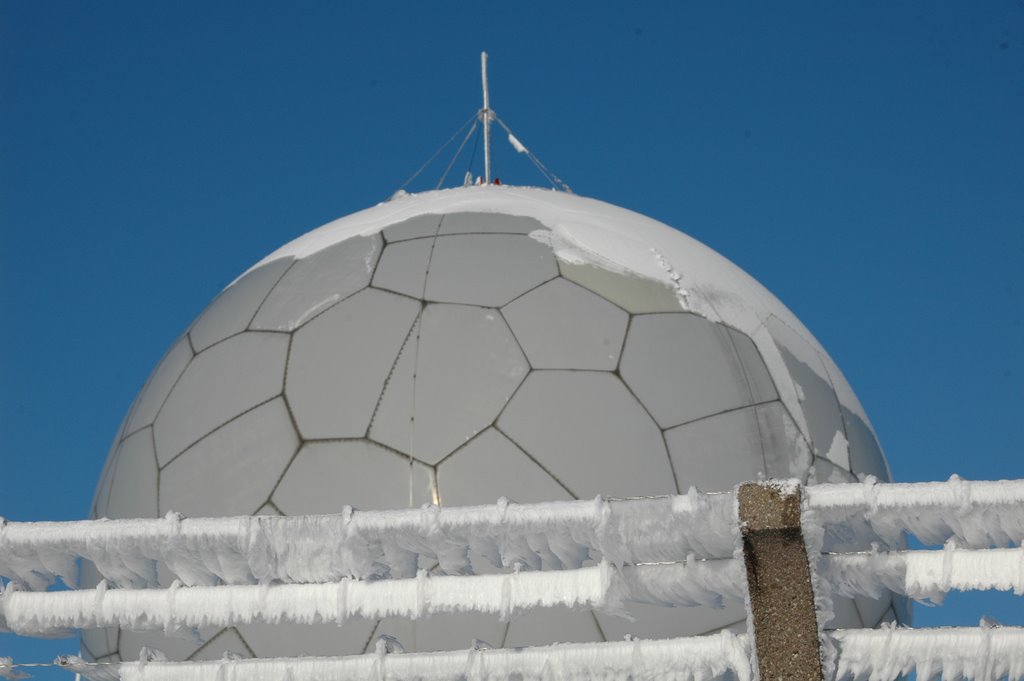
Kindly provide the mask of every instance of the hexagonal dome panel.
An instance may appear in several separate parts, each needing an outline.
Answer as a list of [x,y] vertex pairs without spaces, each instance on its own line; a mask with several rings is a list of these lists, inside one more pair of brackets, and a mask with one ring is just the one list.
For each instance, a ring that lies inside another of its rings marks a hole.
[[629,319],[626,312],[593,293],[562,278],[556,278],[517,299],[505,307],[502,312],[524,350],[532,367],[540,369],[578,369],[611,370],[616,368]]
[[365,440],[305,443],[287,470],[270,500],[283,512],[290,515],[338,513],[346,506],[364,510],[399,508],[425,503],[430,500],[429,477],[427,468],[381,446]]
[[700,418],[753,403],[751,391],[744,370],[726,327],[706,320],[694,314],[676,313],[637,316],[632,321],[626,338],[620,370],[625,381],[663,429]]
[[343,301],[295,332],[289,358],[286,393],[302,436],[307,439],[361,437],[365,435],[389,373],[420,310],[420,304],[408,298],[368,288]]
[[247,332],[236,336],[212,347],[196,356],[172,390],[154,425],[156,450],[159,463],[164,465],[191,445],[235,416],[281,393],[283,388],[285,363],[289,338],[284,334]]
[[468,234],[438,237],[434,245],[426,285],[426,299],[431,301],[497,307],[507,304],[520,295],[558,275],[558,267],[550,248],[526,236],[498,234]]
[[346,298],[369,284],[383,244],[379,234],[368,237],[358,237],[333,245],[295,263],[274,287],[260,307],[251,325],[252,329],[288,331],[294,330],[334,304]]
[[276,398],[228,422],[186,450],[163,468],[160,477],[160,514],[173,510],[203,516],[247,515],[253,513],[266,501],[285,468],[300,445],[283,399]]
[[371,438],[430,464],[436,463],[493,422],[528,371],[527,361],[498,310],[458,305],[429,304],[424,310],[417,328],[406,343],[389,379],[370,429]]
[[497,423],[498,429],[539,463],[578,498],[590,498],[597,495],[620,496],[676,493],[676,488],[662,436],[654,422],[616,376],[605,372],[575,371],[533,371],[511,401]]

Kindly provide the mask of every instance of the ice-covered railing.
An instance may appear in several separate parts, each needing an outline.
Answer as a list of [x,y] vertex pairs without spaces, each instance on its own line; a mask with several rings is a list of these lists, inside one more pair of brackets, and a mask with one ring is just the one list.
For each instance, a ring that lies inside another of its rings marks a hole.
[[[672,679],[702,681],[727,678],[736,681],[752,681],[749,636],[722,632],[709,636],[674,639],[581,644],[565,644],[519,649],[474,648],[467,650],[432,653],[405,653],[391,650],[382,640],[375,653],[335,658],[230,659],[202,662],[141,661],[109,665],[89,663],[74,657],[60,659],[61,665],[91,681],[289,681],[376,679],[438,681],[521,679],[527,681],[602,679]],[[1024,677],[1024,629],[1014,627],[994,628],[952,628],[917,630],[888,627],[878,630],[843,630],[827,635],[839,653],[835,681],[893,681],[915,671],[919,680],[968,678],[983,681],[999,679],[1018,681]]]
[[465,575],[471,571],[470,551],[500,567],[519,566],[530,570],[576,568],[592,557],[602,557],[615,565],[686,560],[690,556],[705,558],[731,557],[734,551],[735,499],[731,494],[704,494],[693,491],[686,495],[655,498],[517,504],[500,501],[495,505],[363,512],[349,509],[340,514],[289,517],[257,516],[188,519],[172,513],[161,519],[21,523],[0,522],[0,575],[28,589],[42,590],[59,578],[69,585],[77,584],[77,559],[91,560],[103,578],[114,586],[151,587],[157,584],[157,562],[162,562],[174,577],[187,585],[332,582],[347,577],[362,579],[413,577],[422,561],[437,562],[440,573]]
[[[599,556],[615,565],[731,557],[735,550],[735,494],[690,494],[656,498],[519,504],[503,502],[491,506],[412,509],[295,517],[261,516],[187,519],[173,513],[161,519],[21,523],[0,521],[0,576],[31,590],[43,590],[59,578],[72,587],[77,584],[77,559],[89,560],[112,586],[155,587],[158,561],[185,585],[330,582],[343,578],[413,577],[423,560],[436,561],[442,574],[466,574],[471,571],[470,551],[501,567],[519,566],[528,569],[571,569]],[[843,541],[866,540],[897,547],[904,531],[929,544],[940,544],[954,538],[960,547],[983,548],[1019,545],[1024,538],[1024,481],[972,482],[955,479],[940,483],[879,484],[829,484],[806,487],[804,505],[831,536]]]
[[[802,488],[794,482],[739,486],[740,492],[520,505],[501,501],[493,506],[345,513],[327,516],[188,519],[172,514],[163,519],[0,524],[0,575],[9,581],[0,597],[0,627],[31,635],[102,626],[163,630],[267,622],[343,622],[352,617],[426,617],[439,612],[491,612],[506,618],[525,610],[557,606],[620,612],[625,603],[716,606],[730,599],[758,600],[756,578],[747,592],[753,552],[771,549],[772,533],[794,527],[805,539],[811,569],[808,614],[819,623],[818,637],[827,667],[846,679],[890,679],[915,667],[922,679],[939,670],[949,678],[1022,678],[1024,637],[1019,629],[885,630],[878,632],[821,632],[832,595],[877,597],[887,590],[937,602],[950,590],[999,589],[1024,594],[1024,481],[968,482],[955,478],[945,483],[824,485]],[[509,652],[474,651],[423,656],[397,656],[380,678],[466,678],[466,660],[509,660],[493,668],[528,678],[545,675]],[[625,650],[619,643],[561,649],[597,651],[601,672],[574,652],[566,653],[558,677],[624,678]],[[322,663],[358,676],[383,659],[363,656],[331,660],[267,661],[266,672],[299,679]],[[122,665],[115,673],[124,678],[160,678],[162,665],[182,670],[184,679],[205,678],[212,666],[178,667],[170,663]],[[58,578],[73,586],[78,561],[90,560],[105,579],[94,590],[46,591]],[[753,515],[750,489],[772,489],[785,503],[763,516]],[[237,670],[225,661],[216,678],[263,678],[259,661]],[[641,649],[685,651],[689,643],[632,646],[633,666],[641,664]],[[716,678],[709,669],[681,666],[665,678]],[[904,551],[907,533],[941,550]],[[472,574],[481,558],[507,570],[500,574]],[[749,625],[760,652],[763,641],[755,602]],[[158,564],[177,578],[168,589],[157,586]],[[867,551],[831,552],[848,546],[871,546]],[[414,674],[406,664],[426,666],[427,672]],[[89,667],[85,674],[99,679],[100,667]],[[661,669],[654,651],[650,669]]]

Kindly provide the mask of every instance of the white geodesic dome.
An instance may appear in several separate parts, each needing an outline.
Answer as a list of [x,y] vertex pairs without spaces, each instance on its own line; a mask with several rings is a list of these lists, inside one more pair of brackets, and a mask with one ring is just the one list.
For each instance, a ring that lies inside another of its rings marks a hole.
[[[762,286],[717,253],[664,224],[598,201],[540,189],[480,186],[403,196],[311,231],[262,260],[223,291],[172,346],[137,396],[113,445],[96,492],[94,517],[157,517],[172,510],[191,516],[333,513],[348,505],[367,510],[415,506],[487,504],[503,497],[520,502],[729,489],[737,482],[769,477],[845,483],[867,473],[888,481],[888,468],[864,411],[837,367],[803,325]],[[534,612],[507,623],[486,615],[439,616],[423,621],[352,621],[341,627],[249,625],[201,633],[201,640],[113,630],[83,633],[83,648],[95,660],[136,659],[141,645],[156,647],[175,659],[211,659],[228,652],[259,656],[352,654],[366,651],[383,633],[397,637],[408,650],[460,649],[476,639],[503,646],[696,634],[745,626],[742,607],[673,609],[636,606],[635,621],[586,612]],[[902,616],[902,603],[886,599],[837,600],[835,626],[870,626]],[[474,555],[475,571],[502,570]]]

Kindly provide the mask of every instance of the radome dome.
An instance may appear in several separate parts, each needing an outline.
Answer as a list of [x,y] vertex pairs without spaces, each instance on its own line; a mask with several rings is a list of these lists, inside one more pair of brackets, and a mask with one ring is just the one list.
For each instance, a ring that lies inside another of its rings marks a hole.
[[[888,481],[889,471],[866,414],[839,370],[806,328],[762,286],[716,252],[661,223],[600,201],[539,189],[479,186],[400,197],[318,228],[269,255],[224,290],[170,348],[132,404],[107,459],[92,509],[94,517],[154,517],[172,510],[190,516],[332,513],[348,504],[361,509],[493,503],[501,497],[520,502],[717,490],[762,477],[799,478],[806,482],[847,482],[869,474]],[[135,659],[144,644],[178,659],[215,659],[227,652],[258,656],[354,654],[370,649],[379,634],[395,635],[408,650],[458,649],[479,638],[497,646],[695,634],[745,626],[743,610],[637,608],[636,622],[588,612],[540,612],[507,622],[480,615],[441,616],[424,621],[354,621],[341,626],[247,626],[202,632],[203,641],[116,630],[84,632],[84,653],[97,660]],[[887,598],[836,601],[834,626],[853,627],[904,618],[902,602]],[[474,556],[474,570],[500,570]]]

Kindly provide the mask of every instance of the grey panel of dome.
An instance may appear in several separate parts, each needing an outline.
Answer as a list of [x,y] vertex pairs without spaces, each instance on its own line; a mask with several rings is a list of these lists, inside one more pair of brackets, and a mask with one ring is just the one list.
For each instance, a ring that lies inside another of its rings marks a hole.
[[586,289],[559,277],[522,296],[505,307],[502,312],[534,368],[547,368],[613,370],[617,365],[629,318],[626,312]]
[[296,262],[274,287],[259,309],[251,325],[253,329],[289,331],[296,329],[319,313],[368,285],[383,245],[380,235],[357,237],[336,244]]
[[223,630],[210,640],[202,647],[190,656],[188,660],[199,661],[210,661],[223,659],[228,654],[245,658],[251,658],[253,654],[234,628]]
[[154,425],[155,438],[158,461],[163,466],[187,447],[235,416],[281,393],[289,338],[284,334],[247,332],[231,338],[208,349],[193,360],[171,392]]
[[865,626],[870,627],[877,627],[882,620],[886,613],[890,608],[892,601],[892,596],[891,592],[885,591],[879,599],[874,599],[863,596],[857,596],[853,599],[857,609]]
[[[186,660],[202,646],[203,642],[192,639],[167,636],[160,632],[134,632],[126,628],[121,630],[117,648],[124,660],[138,660],[140,651],[143,646],[157,649],[164,653],[172,660]],[[217,634],[215,629],[203,636],[204,640]]]
[[558,269],[551,248],[526,236],[469,234],[437,238],[427,279],[426,298],[432,301],[498,307],[507,304],[516,297],[558,275]]
[[847,451],[838,449],[829,453],[837,432],[845,435],[839,411],[839,404],[826,371],[816,351],[797,333],[775,317],[771,317],[765,323],[782,356],[791,377],[795,384],[810,432],[811,444],[815,454],[825,456],[841,467],[849,467]]
[[576,371],[533,371],[525,381],[498,421],[499,429],[547,469],[578,498],[589,498],[596,495],[625,496],[640,494],[667,494],[676,492],[662,436],[653,420],[613,374],[602,372]]
[[483,232],[501,233],[528,234],[537,230],[547,230],[540,222],[532,218],[498,213],[489,213],[467,212],[446,214],[441,224],[440,234],[485,233]]
[[891,478],[884,456],[871,428],[859,416],[842,406],[842,416],[849,442],[850,467],[853,472],[859,474],[871,474],[883,482],[890,482]]
[[777,401],[758,405],[755,408],[761,435],[760,439],[765,458],[766,474],[769,478],[797,478],[804,481],[812,464],[812,456],[809,445],[781,402]]
[[856,482],[858,478],[845,469],[839,467],[822,457],[816,456],[813,463],[811,477],[809,481],[811,484]]
[[692,636],[713,632],[737,623],[745,624],[746,614],[743,604],[731,602],[721,609],[703,607],[672,608],[638,604],[629,604],[628,611],[637,619],[634,623],[624,618],[602,613],[595,614],[608,641],[621,640],[628,635],[644,639],[661,639],[678,636]]
[[421,480],[425,475],[426,468],[418,464],[411,465],[408,459],[373,443],[363,440],[305,443],[272,495],[273,504],[289,515],[339,513],[346,505],[365,510],[376,510],[402,508],[418,501],[411,498],[411,477],[418,468]]
[[627,311],[635,314],[665,312],[678,312],[682,309],[675,292],[663,283],[627,274],[620,274],[596,266],[575,264],[559,260],[559,266],[562,276],[598,294]]
[[723,411],[752,404],[752,396],[743,369],[726,328],[692,314],[676,313],[637,316],[632,320],[626,339],[620,368],[623,378],[662,428],[667,428]]
[[385,390],[369,433],[373,439],[410,454],[427,464],[434,464],[492,423],[528,371],[526,360],[502,317],[496,310],[456,305],[431,304],[424,309],[418,331],[419,338],[408,339]]
[[492,504],[502,497],[521,503],[527,503],[558,500],[571,500],[572,496],[516,446],[493,428],[489,428],[458,450],[438,466],[437,477],[441,503],[448,506],[463,506]]
[[754,481],[763,477],[765,468],[760,429],[755,407],[748,407],[692,422],[666,431],[665,437],[674,467],[679,489],[684,491],[694,486],[703,491],[723,491],[731,489],[740,481]]
[[442,216],[434,214],[426,214],[417,216],[384,228],[382,233],[385,240],[389,243],[404,240],[437,235]]
[[110,453],[109,453],[101,474],[92,508],[92,515],[97,518],[106,516],[110,492],[113,484],[116,467],[120,452],[120,442],[115,442]]
[[[201,440],[163,468],[160,477],[160,515],[172,510],[187,510],[191,515],[208,516],[248,515],[260,506],[269,496],[281,473],[300,445],[282,399],[278,398],[236,418]],[[245,485],[236,483],[240,480],[245,480]]]
[[362,653],[376,625],[374,620],[351,619],[340,626],[334,624],[316,625],[286,624],[256,624],[237,626],[238,632],[257,656],[265,657],[324,656],[351,655]]
[[446,614],[432,615],[427,621],[413,621],[396,618],[387,618],[381,621],[369,643],[367,652],[372,652],[377,638],[382,635],[388,635],[397,638],[407,649],[423,652],[469,648],[474,640],[481,640],[500,647],[508,625],[500,621],[497,615],[474,613]]
[[390,244],[385,247],[371,283],[375,287],[397,292],[416,298],[423,298],[427,269],[434,243],[434,239],[418,239]]
[[303,439],[361,437],[366,434],[375,406],[402,345],[420,310],[420,304],[408,298],[369,288],[343,301],[295,332],[289,359],[285,391]]
[[824,628],[827,630],[850,628],[858,628],[864,626],[863,621],[852,599],[835,596],[834,595],[832,601],[833,615],[832,620],[824,624]]
[[729,328],[728,332],[741,363],[751,392],[751,398],[754,403],[766,402],[777,399],[779,396],[768,370],[756,346],[750,337],[734,329]]
[[562,608],[534,609],[512,618],[509,624],[503,647],[510,648],[529,646],[546,646],[556,641],[560,643],[578,643],[604,640],[593,614],[586,611],[572,611]]
[[283,258],[271,262],[252,271],[220,293],[194,323],[189,332],[193,347],[197,353],[221,340],[247,329],[256,312],[270,291],[293,262],[293,258]]
[[151,517],[157,515],[156,493],[157,481],[157,468],[151,429],[147,428],[128,437],[122,442],[114,477],[114,483],[109,494],[109,501],[104,516],[111,518],[128,518]]
[[152,423],[165,400],[191,359],[193,355],[187,336],[183,335],[169,349],[149,378],[134,403],[131,416],[125,430],[128,434]]

